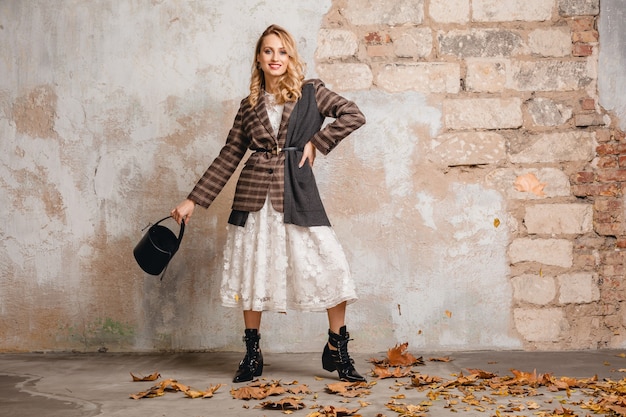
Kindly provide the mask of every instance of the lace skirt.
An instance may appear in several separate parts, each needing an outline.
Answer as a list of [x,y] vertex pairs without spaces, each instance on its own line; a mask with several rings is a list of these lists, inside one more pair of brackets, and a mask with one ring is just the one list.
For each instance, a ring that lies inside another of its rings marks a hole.
[[228,224],[228,234],[224,252],[224,268],[221,286],[221,297],[223,305],[229,307],[241,307],[245,310],[286,312],[287,310],[310,311],[323,311],[344,301],[351,303],[357,300],[355,288],[344,252],[332,228],[324,226],[304,227],[283,223],[283,214],[274,210],[268,199],[260,211],[250,213],[244,228]]

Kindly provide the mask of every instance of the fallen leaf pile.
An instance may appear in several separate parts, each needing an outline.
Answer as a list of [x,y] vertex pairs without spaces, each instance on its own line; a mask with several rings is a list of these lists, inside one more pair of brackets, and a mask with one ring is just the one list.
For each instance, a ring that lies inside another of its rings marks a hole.
[[[430,408],[435,406],[454,413],[481,412],[490,417],[514,417],[520,415],[530,415],[540,417],[587,417],[593,414],[611,416],[626,415],[626,378],[616,381],[608,379],[600,380],[595,376],[588,378],[556,377],[549,373],[527,372],[512,369],[510,375],[500,376],[495,373],[479,369],[468,368],[447,378],[418,372],[413,366],[424,365],[422,357],[417,358],[407,351],[408,342],[389,349],[385,358],[368,360],[375,366],[371,373],[376,379],[369,382],[349,382],[339,381],[326,384],[323,391],[342,398],[342,403],[359,402],[359,408],[317,404],[318,393],[312,392],[308,386],[297,382],[283,383],[279,381],[255,380],[244,386],[229,390],[233,398],[243,400],[266,400],[253,407],[268,410],[278,410],[285,414],[291,414],[305,408],[312,410],[305,417],[341,417],[346,416],[363,417],[358,411],[372,404],[362,398],[369,396],[379,380],[390,378],[395,379],[389,388],[393,393],[384,407],[402,417],[427,417]],[[205,391],[197,391],[172,379],[166,379],[147,390],[130,396],[135,399],[160,397],[167,392],[183,392],[188,398],[210,398],[223,384],[212,386]],[[155,381],[161,377],[158,372],[144,377],[131,374],[133,381]],[[428,358],[430,362],[452,362],[450,357]],[[588,409],[589,415],[576,414]],[[267,397],[279,397],[271,402]],[[376,417],[388,417],[379,412]],[[313,402],[308,406],[305,401]],[[625,368],[617,372],[626,372]]]

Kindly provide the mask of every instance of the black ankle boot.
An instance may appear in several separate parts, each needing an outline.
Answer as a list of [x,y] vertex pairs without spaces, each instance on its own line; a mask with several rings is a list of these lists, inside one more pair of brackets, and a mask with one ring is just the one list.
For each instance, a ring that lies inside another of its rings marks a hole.
[[246,343],[246,354],[240,363],[237,371],[232,382],[236,383],[250,381],[254,378],[262,375],[263,367],[263,358],[261,350],[259,346],[260,335],[257,329],[245,329],[245,335],[242,340]]
[[[340,334],[336,334],[329,330],[329,337],[328,342],[325,346],[323,353],[322,360],[323,368],[331,372],[337,370],[341,380],[350,382],[365,381],[367,380],[357,372],[353,365],[354,361],[350,358],[347,347],[349,340],[349,334],[346,330],[346,326],[342,326],[340,330]],[[337,350],[329,349],[329,344],[336,349]]]

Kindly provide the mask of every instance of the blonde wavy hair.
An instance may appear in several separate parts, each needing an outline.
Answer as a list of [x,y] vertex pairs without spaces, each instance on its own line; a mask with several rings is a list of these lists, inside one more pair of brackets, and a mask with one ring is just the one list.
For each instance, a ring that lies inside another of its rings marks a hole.
[[258,65],[257,57],[261,51],[262,44],[265,37],[272,34],[278,36],[282,43],[290,59],[288,65],[287,70],[279,81],[279,91],[276,97],[277,103],[281,104],[291,101],[297,101],[301,96],[301,89],[304,78],[304,68],[305,66],[298,53],[295,40],[289,32],[283,28],[277,25],[270,25],[262,34],[257,42],[253,59],[250,87],[249,103],[254,107],[263,93],[265,85],[264,73]]

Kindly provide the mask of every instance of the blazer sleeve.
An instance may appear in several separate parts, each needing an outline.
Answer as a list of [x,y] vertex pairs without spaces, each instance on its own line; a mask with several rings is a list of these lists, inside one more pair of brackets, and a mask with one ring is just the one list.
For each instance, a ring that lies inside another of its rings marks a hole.
[[207,169],[195,186],[187,198],[204,207],[208,208],[234,173],[245,154],[250,144],[250,138],[247,136],[243,127],[243,122],[247,100],[248,99],[244,99],[241,104],[232,127],[229,132],[226,143],[222,148],[219,154]]
[[337,146],[339,142],[361,126],[365,124],[366,120],[364,115],[360,110],[355,103],[326,88],[321,80],[313,80],[316,90],[316,97],[318,109],[323,116],[336,119],[325,126],[310,139],[317,149],[325,155]]

